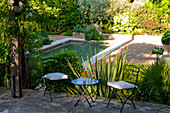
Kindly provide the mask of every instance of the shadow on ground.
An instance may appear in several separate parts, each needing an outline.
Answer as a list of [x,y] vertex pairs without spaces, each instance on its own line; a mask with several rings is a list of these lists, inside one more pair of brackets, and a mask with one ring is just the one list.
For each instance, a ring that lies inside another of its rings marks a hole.
[[[139,66],[143,64],[152,64],[156,58],[156,54],[151,54],[152,49],[155,47],[160,47],[164,48],[163,46],[154,44],[142,43],[132,43],[127,45],[126,44],[123,48],[123,52],[122,53],[124,54],[127,47],[128,45],[128,50],[126,59],[127,59],[128,62],[134,63],[139,65]],[[111,56],[112,62],[113,62],[115,58],[117,53],[120,53],[121,49],[120,47],[119,49],[118,49],[111,53],[111,55],[107,55],[108,56],[104,58],[108,59],[106,60],[108,63],[108,60],[109,62],[108,57]],[[159,55],[160,58],[163,55]]]

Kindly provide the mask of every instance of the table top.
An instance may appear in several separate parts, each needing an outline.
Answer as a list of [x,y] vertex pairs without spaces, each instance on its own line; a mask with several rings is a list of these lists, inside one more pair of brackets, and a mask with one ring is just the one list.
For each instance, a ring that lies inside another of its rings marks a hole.
[[72,83],[78,85],[93,85],[98,83],[98,80],[90,78],[79,78],[72,80]]

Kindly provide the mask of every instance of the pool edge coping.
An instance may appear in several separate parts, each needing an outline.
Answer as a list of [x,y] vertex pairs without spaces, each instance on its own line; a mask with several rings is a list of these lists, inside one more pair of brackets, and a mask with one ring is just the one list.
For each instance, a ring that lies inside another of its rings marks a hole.
[[[46,45],[41,48],[41,49],[48,50],[56,47],[67,43],[70,42],[81,42],[96,43],[105,44],[109,44],[112,46],[110,46],[97,54],[90,58],[91,64],[94,64],[96,60],[96,55],[97,57],[97,61],[99,61],[102,57],[102,56],[104,57],[116,49],[120,47],[124,44],[128,42],[132,39],[132,35],[126,35],[125,34],[126,38],[124,36],[122,37],[116,38],[115,40],[111,40],[97,41],[93,40],[89,41],[84,40],[86,39],[72,38],[66,38],[59,40],[57,40],[53,42],[49,45]],[[85,63],[86,67],[88,67],[88,61],[83,62]],[[82,62],[82,64],[84,68],[84,64]],[[114,45],[111,45],[112,44],[114,43]]]

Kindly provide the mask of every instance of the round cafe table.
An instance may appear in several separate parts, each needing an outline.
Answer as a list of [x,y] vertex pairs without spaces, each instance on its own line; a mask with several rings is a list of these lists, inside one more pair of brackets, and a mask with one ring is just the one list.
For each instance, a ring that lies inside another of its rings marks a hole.
[[[76,107],[81,98],[85,98],[88,103],[90,106],[91,107],[92,107],[88,99],[85,94],[87,91],[87,93],[91,99],[94,104],[94,101],[90,95],[89,90],[88,92],[87,88],[92,85],[96,85],[98,82],[98,80],[90,78],[80,78],[72,80],[72,82],[70,83],[72,83],[79,86],[80,90],[82,91],[82,95],[80,97],[77,101],[75,105]],[[84,89],[84,90],[80,87],[82,86]]]

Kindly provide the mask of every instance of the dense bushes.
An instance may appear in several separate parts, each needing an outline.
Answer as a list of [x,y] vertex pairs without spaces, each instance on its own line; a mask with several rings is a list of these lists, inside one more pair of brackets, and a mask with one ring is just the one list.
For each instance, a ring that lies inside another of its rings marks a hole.
[[[59,63],[58,62],[59,67],[55,67],[51,69],[50,68],[50,72],[61,72],[66,74],[70,76],[68,77],[74,79],[75,77],[72,72],[68,65],[68,61],[75,67],[78,72],[81,72],[82,70],[82,65],[80,61],[79,62],[79,57],[77,55],[75,51],[70,51],[66,49],[65,50],[61,50],[59,53],[55,53],[57,54],[50,56],[55,58],[58,59]],[[28,73],[30,78],[31,88],[33,88],[37,86],[41,82],[41,77],[43,76],[42,57],[43,56],[34,56],[30,54],[27,55],[27,59]]]
[[85,32],[85,40],[89,41],[92,40],[97,40],[97,41],[101,40],[105,40],[107,39],[103,37],[105,36],[101,35],[101,37],[98,31],[95,27],[94,25],[92,26],[91,26],[90,30]]
[[142,92],[141,96],[139,100],[144,101],[152,102],[157,103],[166,104],[170,104],[170,78],[169,80],[170,74],[170,59],[159,59],[158,61],[151,65],[146,65],[141,67],[141,74],[143,78],[142,82],[141,80],[140,83]]
[[[77,32],[84,32],[84,30],[89,24],[94,23],[100,24],[105,32],[107,33],[111,33],[132,34],[139,34],[160,35],[164,33],[167,29],[168,28],[169,18],[168,7],[169,3],[168,0],[163,0],[155,2],[151,1],[139,0],[141,1],[128,2],[134,0],[109,0],[105,1],[101,0],[73,0],[67,1],[67,2],[63,0],[60,1],[54,1],[52,5],[49,1],[48,3],[50,7],[51,6],[55,9],[58,9],[57,16],[49,16],[51,15],[46,16],[46,19],[49,20],[47,25],[48,31],[56,32],[59,34],[63,32],[67,32],[71,30]],[[64,33],[61,35],[65,34],[69,36],[70,36],[71,33]],[[76,28],[78,26],[82,26],[80,27]],[[149,26],[146,25],[149,24]],[[149,27],[152,26],[154,27]]]
[[52,40],[50,40],[48,36],[48,33],[45,26],[44,25],[43,31],[42,31],[40,36],[39,34],[40,42],[41,46],[46,45],[52,44],[50,43],[54,41]]
[[82,65],[80,61],[79,62],[79,57],[78,57],[76,52],[71,50],[72,51],[70,51],[66,49],[65,50],[61,50],[59,53],[55,53],[57,54],[50,56],[56,58],[59,60],[59,67],[61,68],[56,68],[56,69],[55,71],[64,73],[68,75],[69,75],[69,76],[74,78],[74,76],[71,70],[68,65],[68,61],[75,67],[78,72],[81,72],[82,70]]
[[50,3],[56,8],[54,9],[58,9],[58,16],[56,17],[48,18],[50,23],[48,26],[47,25],[49,31],[51,31],[59,33],[69,31],[67,30],[74,28],[72,27],[77,25],[80,20],[80,16],[81,14],[78,10],[77,0],[70,0],[68,1],[62,0],[58,1],[55,1],[55,5],[54,3]]

